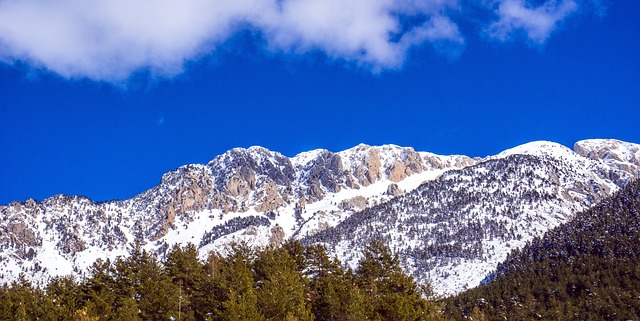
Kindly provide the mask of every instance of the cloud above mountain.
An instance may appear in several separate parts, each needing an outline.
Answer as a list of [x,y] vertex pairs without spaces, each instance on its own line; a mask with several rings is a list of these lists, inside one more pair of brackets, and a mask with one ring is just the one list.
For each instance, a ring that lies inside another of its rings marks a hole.
[[[302,55],[312,52],[321,52],[329,59],[357,65],[376,71],[401,68],[410,49],[428,44],[458,50],[464,46],[465,38],[459,25],[466,20],[482,24],[480,29],[491,39],[506,41],[523,34],[530,43],[543,44],[563,20],[595,0],[485,0],[469,1],[447,0],[139,0],[4,0],[0,2],[0,60],[6,64],[20,64],[53,72],[67,78],[114,82],[124,81],[140,70],[159,77],[171,77],[183,72],[187,63],[213,53],[234,36],[247,31],[266,53]],[[465,16],[470,6],[480,10],[477,14],[485,18]]]

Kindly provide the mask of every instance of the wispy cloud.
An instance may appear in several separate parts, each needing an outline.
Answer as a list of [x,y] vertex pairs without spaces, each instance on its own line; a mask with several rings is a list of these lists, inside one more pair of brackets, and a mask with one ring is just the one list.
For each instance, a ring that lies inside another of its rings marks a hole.
[[533,5],[524,0],[502,0],[497,2],[497,8],[495,12],[500,19],[490,24],[486,29],[487,33],[492,37],[502,41],[509,39],[514,32],[523,31],[529,40],[536,44],[540,44],[544,43],[556,27],[558,23],[577,10],[578,6],[574,0],[548,1],[538,6]]
[[[210,53],[234,35],[245,30],[255,32],[264,43],[265,50],[286,54],[304,54],[310,52],[322,52],[329,58],[357,64],[376,70],[395,69],[403,66],[407,51],[414,47],[429,43],[438,45],[445,41],[450,49],[463,46],[465,39],[457,25],[463,17],[465,2],[452,0],[159,0],[1,0],[0,5],[0,60],[10,64],[19,61],[35,68],[49,70],[67,78],[86,78],[100,81],[119,82],[127,79],[135,72],[144,71],[160,77],[171,77],[182,72],[186,63]],[[542,44],[561,21],[576,11],[579,5],[575,0],[556,0],[536,1],[537,5],[533,5],[527,0],[504,0],[494,1],[478,0],[475,4],[496,15],[497,20],[484,22],[486,32],[493,38],[503,41],[511,38],[516,31],[523,31],[531,42]]]

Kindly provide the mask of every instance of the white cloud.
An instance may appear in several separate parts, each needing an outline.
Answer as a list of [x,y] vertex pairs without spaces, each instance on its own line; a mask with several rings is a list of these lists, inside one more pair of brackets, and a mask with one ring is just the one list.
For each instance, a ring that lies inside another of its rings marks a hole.
[[[67,78],[86,78],[101,81],[117,82],[126,80],[135,72],[148,71],[154,76],[171,77],[182,72],[186,63],[214,52],[216,48],[237,33],[246,30],[257,32],[264,41],[265,50],[287,54],[302,54],[313,51],[323,52],[330,59],[336,59],[378,70],[399,68],[403,65],[408,49],[432,42],[437,48],[443,42],[449,43],[448,48],[463,45],[464,39],[456,20],[471,18],[462,16],[464,4],[456,0],[91,0],[0,0],[0,60],[10,64],[19,61],[35,68],[49,70]],[[496,14],[499,20],[487,23],[487,33],[498,40],[508,40],[516,30],[524,31],[529,39],[536,43],[543,43],[560,22],[577,9],[575,0],[545,0],[541,5],[533,6],[524,0],[502,0],[487,4],[487,0],[477,0],[474,4]]]
[[495,12],[498,16],[499,20],[489,25],[486,31],[492,37],[502,41],[509,39],[514,32],[519,31],[524,31],[530,41],[537,44],[541,44],[545,42],[550,35],[555,29],[558,23],[577,10],[577,3],[573,0],[550,0],[536,7],[524,0],[502,0],[498,2],[498,7]]
[[266,26],[266,36],[273,46],[287,50],[307,51],[317,49],[326,51],[328,55],[339,58],[352,59],[387,66],[398,64],[399,55],[395,45],[388,40],[388,35],[398,31],[398,23],[389,13],[390,0],[290,0],[282,2],[280,15]]

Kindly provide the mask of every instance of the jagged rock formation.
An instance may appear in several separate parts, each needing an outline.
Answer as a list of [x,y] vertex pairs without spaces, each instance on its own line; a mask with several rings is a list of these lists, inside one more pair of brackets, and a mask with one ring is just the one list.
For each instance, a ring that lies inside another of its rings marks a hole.
[[[575,152],[585,157],[595,160],[601,160],[613,167],[622,170],[635,176],[640,178],[640,145],[628,143],[612,139],[594,139],[575,142],[574,148]],[[616,179],[614,176],[612,179]]]
[[365,197],[361,196],[357,196],[350,199],[344,200],[339,204],[339,208],[342,210],[361,210],[369,206],[368,201]]
[[[474,162],[463,156],[440,156],[391,145],[377,147],[359,145],[351,149],[337,153],[321,150],[306,152],[291,158],[260,147],[236,148],[216,157],[206,165],[196,164],[183,166],[162,176],[160,184],[128,200],[96,203],[85,197],[58,195],[40,202],[29,200],[0,207],[0,278],[10,280],[22,272],[33,278],[45,278],[50,275],[74,273],[87,267],[97,257],[113,257],[126,253],[128,244],[137,239],[160,253],[176,240],[177,234],[196,229],[188,238],[176,241],[198,243],[205,251],[225,242],[227,236],[256,239],[260,244],[267,244],[269,237],[275,244],[292,235],[307,235],[334,225],[353,211],[365,208],[373,195],[378,203],[389,198],[376,184],[388,182],[398,182],[409,176],[429,170],[455,167],[462,163]],[[345,197],[335,195],[342,191],[351,191],[349,198],[355,200],[346,209]],[[242,234],[248,227],[260,227],[252,233]],[[336,200],[327,200],[329,194]]]
[[[243,240],[255,245],[278,244],[288,238],[310,238],[322,231],[318,236],[342,229],[349,221],[373,211],[403,205],[405,209],[394,209],[388,217],[367,224],[378,226],[398,213],[412,214],[413,218],[403,218],[405,225],[391,224],[378,230],[397,240],[410,234],[417,240],[427,227],[412,227],[411,222],[425,221],[430,232],[442,233],[432,227],[442,223],[464,225],[484,217],[496,224],[492,238],[507,241],[491,245],[519,246],[520,242],[510,242],[521,229],[521,221],[509,216],[526,217],[513,211],[534,206],[550,210],[541,214],[533,234],[542,232],[563,218],[571,215],[573,209],[583,208],[626,183],[638,169],[637,145],[619,142],[608,146],[608,153],[594,147],[602,144],[580,144],[581,157],[566,148],[561,160],[531,151],[544,148],[538,145],[483,159],[460,156],[442,156],[391,145],[375,147],[362,145],[337,153],[321,149],[305,152],[291,158],[260,147],[236,148],[216,157],[207,164],[186,165],[165,174],[158,185],[128,200],[96,203],[85,197],[58,195],[40,202],[32,200],[16,202],[0,207],[0,281],[14,280],[21,272],[35,281],[62,274],[80,275],[97,257],[104,259],[126,254],[128,246],[135,240],[141,241],[146,248],[161,254],[172,244],[189,242],[198,245],[203,255],[234,240]],[[405,264],[411,272],[435,273],[446,266],[424,257]],[[474,252],[468,246],[474,238],[454,234],[445,236],[454,246],[456,237],[471,259],[487,259],[486,245]],[[317,238],[323,242],[339,246],[331,247],[340,258],[348,261],[352,257],[341,255],[346,251],[358,254],[357,246],[367,238],[354,239],[354,243],[337,243]],[[477,202],[482,199],[505,194],[521,203],[491,208]],[[429,254],[415,242],[406,248],[396,241],[393,246],[404,255]],[[525,178],[518,175],[527,163],[533,173],[526,187],[513,187]],[[455,216],[449,209],[463,209]],[[443,184],[441,190],[432,190],[436,184]],[[559,203],[562,211],[551,210]],[[436,199],[453,201],[447,205]],[[500,179],[506,179],[511,184],[502,184]],[[444,243],[433,247],[443,250]],[[362,209],[358,217],[351,214]]]

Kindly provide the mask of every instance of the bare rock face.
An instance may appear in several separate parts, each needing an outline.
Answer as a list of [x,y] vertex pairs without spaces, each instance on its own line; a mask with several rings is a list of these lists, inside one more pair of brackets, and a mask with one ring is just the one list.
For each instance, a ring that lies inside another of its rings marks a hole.
[[326,191],[335,193],[340,191],[345,182],[345,172],[339,155],[325,150],[319,152],[313,160],[297,169],[306,172],[306,176],[302,179],[302,183],[307,186],[303,193],[305,195],[308,202],[313,203],[325,197]]
[[361,144],[350,149],[338,153],[334,153],[324,150],[317,150],[300,154],[294,160],[296,171],[304,173],[300,180],[305,188],[303,192],[307,202],[312,203],[325,197],[328,192],[335,193],[344,188],[353,189],[358,189],[369,186],[383,179],[388,179],[397,183],[411,175],[422,172],[426,169],[421,154],[409,148],[392,145],[372,146]]
[[578,154],[587,158],[595,160],[601,160],[609,165],[640,178],[640,145],[638,144],[624,142],[612,139],[591,139],[579,141],[574,144],[574,151]]
[[359,189],[360,187],[354,177],[350,174],[346,174],[345,183],[346,187],[350,188],[351,189]]
[[378,149],[361,143],[360,145],[345,151],[339,153],[344,167],[352,178],[350,183],[365,187],[373,183],[382,178],[381,163]]
[[263,212],[275,210],[285,203],[283,199],[278,192],[277,186],[272,182],[266,184],[266,187],[258,193],[258,200],[259,204],[254,209],[259,212]]
[[363,169],[361,171],[359,167],[358,176],[359,176],[361,185],[366,186],[376,182],[381,176],[381,172],[380,171],[381,165],[379,157],[379,153],[377,149],[371,149],[367,154],[364,159],[364,163],[361,168]]
[[203,165],[186,165],[164,175],[159,185],[135,197],[133,201],[135,211],[154,213],[149,222],[140,225],[143,236],[155,241],[165,235],[170,229],[174,228],[178,217],[190,222],[189,213],[205,210],[210,199],[214,199],[213,190],[213,178],[210,171]]
[[403,192],[399,187],[397,184],[393,183],[391,184],[389,184],[389,185],[386,192],[387,195],[394,196],[394,197],[403,194]]
[[19,222],[12,222],[7,225],[7,232],[14,240],[16,242],[29,246],[35,246],[38,244],[35,233],[26,223],[18,221]]
[[277,246],[283,243],[285,239],[285,234],[284,230],[281,226],[277,225],[273,227],[270,229],[271,234],[269,238],[269,244],[272,246]]
[[367,207],[369,204],[368,200],[365,197],[361,196],[357,196],[347,200],[343,200],[338,206],[340,209],[350,211],[358,211],[363,209]]
[[272,201],[276,199],[286,199],[284,192],[273,186],[288,188],[296,177],[290,159],[281,154],[259,147],[252,147],[248,149],[237,148],[217,157],[207,165],[212,174],[215,173],[215,180],[213,188],[221,196],[217,198],[216,208],[222,209],[236,206],[243,203],[247,206],[262,206],[265,195],[269,195]]
[[475,165],[476,164],[484,161],[486,159],[474,158],[469,158],[471,157],[461,155],[449,156],[444,157],[442,156],[429,153],[423,153],[422,157],[425,165],[425,169],[434,169],[457,168],[462,168]]
[[388,175],[389,179],[390,180],[394,182],[398,182],[406,178],[406,173],[405,175],[406,168],[403,162],[396,161],[398,162],[395,162]]
[[179,187],[178,191],[175,194],[173,200],[176,205],[177,213],[181,214],[190,211],[200,211],[204,209],[210,197],[213,184],[212,177],[205,172],[207,171],[195,169],[196,170],[185,173],[184,180],[185,184]]
[[[42,241],[37,235],[37,231],[30,226],[25,221],[21,221],[16,218],[10,222],[3,224],[0,228],[0,242],[2,245],[0,253],[5,253],[12,249],[10,255],[15,258],[22,260],[31,260],[35,254],[35,250],[40,245]],[[4,255],[0,255],[0,262],[6,261]],[[0,212],[4,209],[0,208]]]
[[412,150],[411,151],[411,152],[407,154],[407,156],[404,162],[405,164],[405,173],[408,175],[406,176],[422,172],[425,170],[420,154]]
[[229,178],[224,186],[224,190],[232,197],[237,197],[244,198],[248,197],[251,191],[255,189],[255,174],[251,168],[242,168],[243,174],[235,175]]
[[424,171],[423,161],[420,156],[420,154],[412,150],[405,156],[407,157],[403,160],[394,162],[392,166],[388,172],[388,176],[389,180],[397,183],[403,180],[408,176]]

